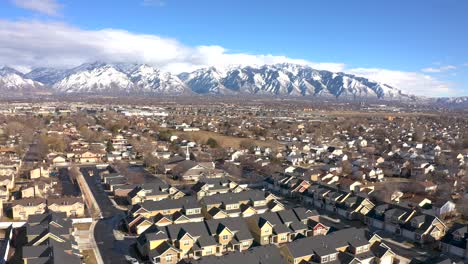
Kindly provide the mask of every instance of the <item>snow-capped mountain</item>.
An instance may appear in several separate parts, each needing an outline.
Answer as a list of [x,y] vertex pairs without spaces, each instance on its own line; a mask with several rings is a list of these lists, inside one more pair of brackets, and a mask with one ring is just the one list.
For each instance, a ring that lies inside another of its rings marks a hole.
[[41,83],[27,78],[20,72],[14,69],[8,67],[4,67],[0,69],[0,91],[6,93],[12,93],[37,92],[41,91],[45,86]]
[[175,75],[144,64],[132,64],[95,62],[84,64],[68,70],[58,70],[47,68],[35,69],[24,76],[48,85],[54,92],[70,94],[74,93],[97,94],[117,94],[133,95],[168,94],[172,95],[189,93],[204,94],[229,95],[235,94],[244,95],[306,96],[315,96],[392,99],[415,99],[403,93],[399,89],[364,78],[344,73],[338,73],[316,70],[308,66],[287,63],[261,66],[232,66],[225,68],[210,67],[196,70],[192,72]]
[[146,91],[149,87],[151,90],[147,92],[157,91],[158,93],[171,94],[179,94],[184,93],[188,91],[188,89],[184,82],[180,80],[177,76],[167,72],[162,72],[159,70],[147,65],[139,65],[129,72],[130,79],[136,86],[140,90]]
[[468,107],[468,96],[463,96],[461,97],[448,97],[438,98],[434,100],[435,103],[440,105],[453,107],[458,108],[464,108]]
[[186,84],[193,92],[203,94],[207,93],[214,94],[227,94],[233,89],[228,89],[223,85],[222,80],[225,76],[225,74],[214,67],[209,67],[211,68],[202,69],[189,73],[182,73],[178,75],[179,78],[186,83]]
[[349,97],[382,98],[391,99],[410,98],[398,89],[384,84],[371,81],[365,78],[355,76],[343,73],[334,73],[327,71],[319,71],[306,66],[291,64],[277,64],[275,65],[266,65],[259,67],[251,67],[251,66],[232,68],[226,72],[219,71],[212,67],[198,70],[194,72],[180,74],[179,76],[194,92],[199,93],[223,94],[230,93],[253,94],[280,95],[305,96],[307,95],[322,96]]
[[53,84],[54,90],[60,93],[91,93],[95,94],[115,92],[118,93],[124,92],[131,93],[133,90],[133,84],[125,73],[121,72],[112,65],[106,64],[95,63],[93,64],[85,64],[71,70],[67,76],[59,81]]
[[127,64],[109,64],[97,62],[98,63],[84,64],[68,71],[65,77],[53,84],[53,89],[59,93],[78,93],[109,94],[179,94],[187,91],[186,85],[176,76],[159,70],[147,65]]
[[25,77],[50,86],[59,81],[67,76],[67,74],[68,70],[42,67],[40,68],[36,68],[34,69],[30,72],[24,75]]

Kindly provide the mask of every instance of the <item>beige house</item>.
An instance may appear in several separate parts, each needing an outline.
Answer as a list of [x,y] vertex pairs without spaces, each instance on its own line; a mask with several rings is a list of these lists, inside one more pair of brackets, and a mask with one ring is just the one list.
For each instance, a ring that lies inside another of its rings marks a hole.
[[40,177],[48,178],[50,172],[48,168],[39,167],[39,168],[32,169],[30,172],[30,178],[33,179],[42,178]]
[[16,220],[25,220],[27,219],[29,215],[38,214],[43,214],[46,212],[47,206],[46,200],[41,198],[26,198],[28,199],[24,199],[16,200],[12,201],[12,207],[13,219]]
[[31,185],[29,186],[25,186],[21,188],[21,196],[23,199],[26,198],[34,198],[35,196],[35,186]]
[[2,186],[9,190],[13,189],[15,185],[15,178],[14,174],[10,174],[12,175],[8,175],[0,176],[0,186]]
[[84,208],[85,208],[84,203],[82,199],[78,197],[62,197],[58,198],[50,198],[47,200],[48,204],[48,208],[50,211],[57,212],[65,212],[67,215],[67,217],[80,217],[84,216],[85,213]]
[[82,153],[80,153],[75,155],[76,161],[83,164],[92,163],[98,163],[102,161],[102,156],[101,154],[90,151],[86,151]]
[[66,163],[66,161],[65,157],[61,156],[57,156],[53,158],[52,161],[53,164],[61,164]]

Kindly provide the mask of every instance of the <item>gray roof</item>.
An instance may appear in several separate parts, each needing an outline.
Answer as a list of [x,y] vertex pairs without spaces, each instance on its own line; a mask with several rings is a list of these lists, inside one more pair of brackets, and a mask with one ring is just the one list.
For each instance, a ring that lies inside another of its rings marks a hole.
[[179,208],[187,210],[187,209],[200,208],[202,207],[198,204],[198,203],[195,197],[183,197],[179,199],[166,199],[158,201],[147,200],[142,203],[133,207],[131,211],[134,212],[139,208],[141,207],[149,211],[157,211],[162,210],[177,209]]
[[222,256],[223,257],[213,256],[204,257],[198,260],[185,260],[185,263],[190,264],[237,264],[241,263],[250,264],[283,264],[284,261],[277,247],[273,245],[267,245],[269,246],[255,247],[243,252],[232,252]]
[[286,246],[294,257],[299,257],[313,255],[323,256],[331,254],[337,252],[336,248],[352,245],[357,246],[363,244],[369,244],[370,234],[365,229],[351,228],[340,230],[325,236],[319,236],[309,237],[297,240],[290,243],[286,245]]
[[239,241],[246,240],[252,240],[253,238],[251,234],[245,221],[241,218],[226,218],[222,219],[215,219],[206,221],[206,225],[211,235],[214,236],[218,234],[222,229],[227,228],[236,235],[233,236]]
[[214,204],[219,204],[223,203],[228,204],[238,203],[241,201],[259,201],[264,200],[267,195],[265,192],[258,190],[248,190],[243,192],[235,193],[231,193],[217,194],[210,196],[205,197],[202,199],[202,203],[207,205]]

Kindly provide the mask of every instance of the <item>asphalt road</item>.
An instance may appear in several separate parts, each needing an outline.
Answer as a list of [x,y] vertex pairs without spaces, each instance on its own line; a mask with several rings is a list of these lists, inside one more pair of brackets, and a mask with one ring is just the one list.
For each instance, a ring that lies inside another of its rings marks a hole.
[[[126,238],[122,240],[116,240],[114,234],[114,230],[117,229],[121,221],[125,217],[125,213],[114,207],[108,196],[101,185],[99,174],[100,170],[99,170],[93,166],[91,167],[84,167],[80,168],[82,173],[102,212],[103,219],[98,220],[94,232],[94,237],[104,263],[128,263],[124,256],[128,254],[129,246],[134,243],[135,239]],[[95,176],[90,175],[89,171],[93,171]]]
[[57,171],[59,172],[58,177],[61,183],[62,189],[62,193],[60,193],[64,196],[80,196],[81,193],[79,188],[78,185],[71,182],[69,174],[69,170],[66,168],[61,168]]

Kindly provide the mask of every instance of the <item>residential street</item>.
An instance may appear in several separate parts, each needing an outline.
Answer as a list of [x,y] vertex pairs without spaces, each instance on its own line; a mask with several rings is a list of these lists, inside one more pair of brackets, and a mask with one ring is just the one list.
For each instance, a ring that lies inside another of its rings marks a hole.
[[102,187],[99,176],[99,170],[93,166],[91,167],[81,167],[80,169],[85,179],[101,209],[103,218],[97,222],[94,232],[94,237],[104,263],[126,263],[125,255],[128,254],[128,250],[131,244],[135,243],[135,239],[130,238],[126,238],[122,240],[116,240],[114,234],[114,229],[117,229],[120,222],[125,217],[125,213],[114,207],[108,196]]

